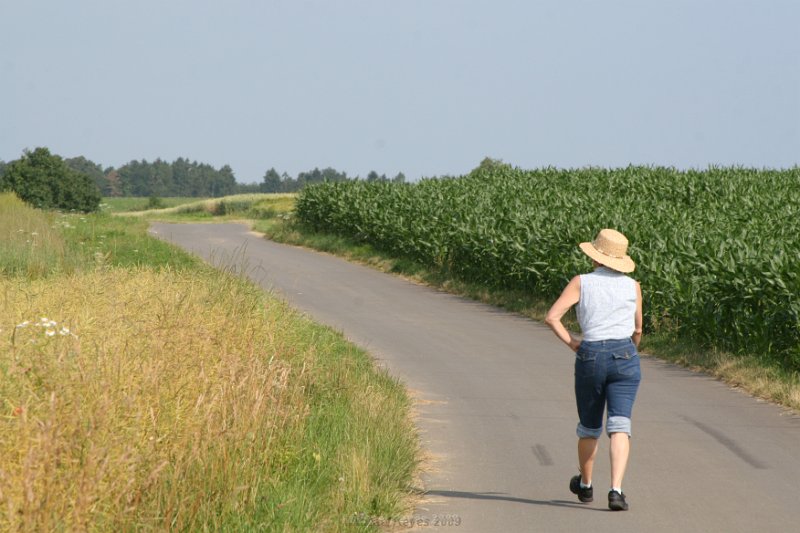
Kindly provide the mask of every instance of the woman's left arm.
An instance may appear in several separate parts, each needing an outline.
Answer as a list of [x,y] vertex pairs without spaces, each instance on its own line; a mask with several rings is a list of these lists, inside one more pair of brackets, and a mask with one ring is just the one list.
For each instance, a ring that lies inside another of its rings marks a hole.
[[636,282],[636,290],[637,296],[635,320],[635,328],[632,336],[632,340],[635,346],[638,347],[642,337],[643,327],[643,301],[641,287],[639,282]]
[[580,345],[580,340],[569,333],[560,320],[568,310],[580,300],[580,276],[575,276],[567,285],[560,296],[549,310],[545,319],[545,323],[551,328],[559,339],[570,347],[573,351],[577,351]]

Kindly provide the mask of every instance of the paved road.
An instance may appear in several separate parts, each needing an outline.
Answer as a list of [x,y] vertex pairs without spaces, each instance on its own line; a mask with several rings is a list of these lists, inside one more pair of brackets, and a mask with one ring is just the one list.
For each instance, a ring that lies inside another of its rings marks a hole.
[[608,442],[604,437],[595,476],[596,498],[593,504],[579,505],[566,486],[577,469],[574,433],[576,418],[572,389],[572,355],[542,324],[487,306],[421,286],[331,256],[267,241],[238,224],[153,224],[152,232],[220,265],[232,261],[245,266],[249,275],[264,287],[272,289],[317,320],[341,329],[347,337],[371,351],[393,374],[403,379],[418,399],[418,426],[430,460],[422,481],[427,494],[410,519],[433,521],[456,516],[461,525],[417,528],[422,531],[443,530],[456,533],[519,532],[739,532],[800,531],[800,418],[733,390],[715,380],[648,358],[642,360],[643,382],[635,410],[632,456],[624,486],[631,508],[627,513],[608,512],[605,499],[609,475],[607,456]]

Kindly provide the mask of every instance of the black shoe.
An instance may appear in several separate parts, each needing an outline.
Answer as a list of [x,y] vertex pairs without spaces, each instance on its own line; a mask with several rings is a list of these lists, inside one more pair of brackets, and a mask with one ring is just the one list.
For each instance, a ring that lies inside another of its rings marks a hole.
[[610,490],[608,494],[608,505],[610,510],[615,511],[624,511],[628,510],[628,505],[625,499],[624,495],[614,490]]
[[584,503],[593,502],[593,487],[583,488],[580,486],[581,480],[581,476],[580,474],[571,478],[569,487],[571,492],[577,495],[579,500]]

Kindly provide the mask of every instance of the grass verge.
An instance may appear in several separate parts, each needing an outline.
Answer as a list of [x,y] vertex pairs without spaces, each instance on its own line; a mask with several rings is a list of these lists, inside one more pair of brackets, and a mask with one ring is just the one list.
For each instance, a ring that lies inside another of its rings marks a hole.
[[29,277],[24,269],[0,274],[0,455],[0,531],[147,529],[245,531],[375,531],[377,527],[354,516],[396,517],[407,510],[407,491],[417,459],[417,440],[409,416],[409,400],[401,384],[376,368],[369,356],[332,330],[309,321],[250,283],[214,270],[182,252],[145,235],[146,221],[102,215],[53,215],[29,209],[30,227],[49,228],[72,266],[67,270],[53,258],[41,276]]

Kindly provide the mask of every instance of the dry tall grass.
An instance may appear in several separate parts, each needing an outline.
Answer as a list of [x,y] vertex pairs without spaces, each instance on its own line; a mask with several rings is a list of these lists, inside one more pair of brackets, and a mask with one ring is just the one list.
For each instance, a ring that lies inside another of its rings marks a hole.
[[[0,236],[11,235],[4,243],[16,256],[0,256],[0,531],[107,531],[111,530],[248,531],[373,531],[352,516],[392,516],[404,510],[406,490],[416,461],[416,436],[410,423],[408,398],[401,384],[376,368],[370,358],[334,331],[307,320],[247,281],[201,266],[180,251],[145,236],[146,224],[104,215],[80,217],[42,213],[5,194],[0,199]],[[31,246],[31,237],[46,237],[47,246]]]
[[9,355],[0,359],[0,397],[3,401],[0,429],[0,531],[99,530],[151,528],[189,530],[213,526],[230,513],[245,513],[266,490],[272,460],[293,431],[299,431],[306,412],[301,394],[302,376],[294,375],[289,361],[298,354],[282,333],[284,310],[266,314],[255,290],[232,278],[199,278],[197,274],[112,270],[34,282],[0,279],[0,353]]

